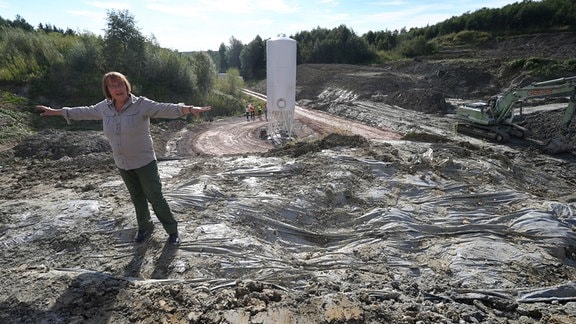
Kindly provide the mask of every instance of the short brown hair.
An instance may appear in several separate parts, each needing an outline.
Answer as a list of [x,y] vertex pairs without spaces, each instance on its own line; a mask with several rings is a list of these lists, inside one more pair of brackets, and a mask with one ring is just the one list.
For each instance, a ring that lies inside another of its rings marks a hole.
[[109,72],[104,75],[102,79],[102,89],[104,96],[108,99],[112,99],[112,97],[108,89],[108,83],[111,81],[120,81],[124,83],[126,87],[127,92],[131,94],[131,85],[127,78],[122,73],[116,72],[112,71],[114,72]]

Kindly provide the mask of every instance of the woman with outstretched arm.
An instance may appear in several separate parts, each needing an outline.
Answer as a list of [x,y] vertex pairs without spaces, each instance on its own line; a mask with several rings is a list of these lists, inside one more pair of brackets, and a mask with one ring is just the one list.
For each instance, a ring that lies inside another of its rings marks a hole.
[[35,107],[42,111],[41,116],[63,116],[67,121],[74,120],[103,120],[103,131],[111,146],[115,163],[124,182],[130,194],[135,209],[138,226],[138,230],[134,239],[136,243],[144,242],[151,234],[154,228],[148,206],[148,202],[152,205],[154,212],[168,235],[168,242],[175,247],[181,243],[178,232],[178,225],[169,206],[164,198],[152,139],[150,131],[150,118],[177,118],[191,113],[197,116],[204,111],[209,111],[211,106],[197,107],[189,105],[156,102],[145,97],[132,94],[131,85],[127,78],[119,72],[109,72],[102,77],[102,89],[105,99],[98,103],[90,106],[68,107],[56,109],[41,105]]

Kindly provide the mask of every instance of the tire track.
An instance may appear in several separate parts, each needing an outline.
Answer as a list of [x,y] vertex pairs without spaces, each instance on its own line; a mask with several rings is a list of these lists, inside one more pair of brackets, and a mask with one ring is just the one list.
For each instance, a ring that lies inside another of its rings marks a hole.
[[217,155],[236,154],[264,152],[274,147],[269,141],[261,140],[258,136],[259,130],[267,125],[267,121],[248,121],[239,119],[229,119],[213,122],[209,128],[196,134],[191,138],[189,147],[193,149],[196,153]]
[[[243,117],[232,117],[214,121],[207,126],[193,131],[188,131],[181,137],[185,143],[184,148],[190,153],[213,155],[243,154],[264,152],[274,147],[271,142],[259,138],[259,130],[267,127],[267,121],[263,120],[248,121]],[[293,131],[297,138],[327,134],[331,132],[341,132],[359,135],[371,140],[396,140],[402,138],[400,133],[388,130],[369,126],[360,122],[335,116],[321,111],[310,110],[295,106]],[[245,93],[260,99],[267,99],[264,95],[245,89]]]

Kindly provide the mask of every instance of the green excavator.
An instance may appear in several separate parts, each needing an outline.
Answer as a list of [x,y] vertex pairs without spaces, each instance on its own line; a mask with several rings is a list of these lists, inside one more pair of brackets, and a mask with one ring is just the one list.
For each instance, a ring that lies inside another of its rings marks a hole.
[[481,137],[503,143],[509,140],[511,136],[520,138],[524,138],[530,135],[530,130],[523,126],[523,111],[522,104],[525,99],[534,98],[557,97],[569,96],[569,103],[565,110],[559,129],[559,135],[546,145],[545,150],[553,154],[557,154],[572,150],[569,141],[573,135],[570,126],[571,121],[576,109],[576,76],[540,82],[536,82],[524,87],[515,88],[493,97],[486,103],[476,103],[458,106],[456,110],[456,118],[460,120],[456,125],[456,131],[464,134]]

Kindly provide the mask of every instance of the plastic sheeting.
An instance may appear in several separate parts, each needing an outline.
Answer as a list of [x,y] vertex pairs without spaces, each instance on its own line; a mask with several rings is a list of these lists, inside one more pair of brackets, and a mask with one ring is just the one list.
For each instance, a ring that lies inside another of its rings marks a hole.
[[[574,206],[540,199],[517,189],[496,184],[497,180],[505,181],[507,170],[490,160],[467,161],[465,167],[459,162],[449,161],[421,162],[432,159],[431,151],[420,155],[409,172],[396,164],[354,156],[354,151],[323,151],[321,165],[311,165],[305,159],[284,161],[278,158],[232,158],[226,170],[206,176],[196,182],[182,185],[172,197],[176,203],[188,208],[208,208],[218,200],[226,206],[212,215],[212,223],[202,225],[194,230],[195,240],[181,247],[186,252],[218,260],[219,268],[226,277],[247,278],[272,282],[294,288],[306,284],[311,277],[317,280],[343,280],[348,269],[387,274],[395,278],[412,277],[424,287],[438,281],[457,290],[470,290],[488,292],[500,291],[512,296],[523,294],[519,301],[529,301],[525,277],[546,268],[573,263],[576,235],[572,229]],[[200,275],[208,279],[214,277],[213,269],[197,269]],[[487,170],[491,170],[492,183],[482,181]],[[546,290],[547,298],[555,297],[555,290]],[[533,287],[535,292],[542,287]]]
[[[0,243],[5,247],[24,241],[49,237],[56,231],[66,231],[74,221],[77,228],[107,232],[116,240],[108,252],[86,252],[87,258],[132,258],[124,275],[145,280],[168,279],[185,281],[212,289],[232,284],[237,280],[256,280],[270,283],[284,289],[297,289],[315,282],[342,282],[341,290],[364,286],[375,296],[389,296],[391,292],[383,289],[383,283],[395,281],[417,283],[424,291],[439,291],[425,298],[464,301],[478,299],[497,300],[502,310],[511,307],[510,301],[525,302],[574,299],[574,284],[555,277],[555,271],[562,266],[573,267],[576,248],[574,205],[546,200],[527,193],[509,180],[512,172],[503,164],[492,159],[440,158],[429,150],[400,158],[407,163],[369,157],[359,149],[336,149],[298,158],[249,156],[232,156],[201,160],[160,162],[161,174],[171,182],[164,190],[179,220],[183,242],[176,253],[163,251],[159,261],[133,247],[133,230],[107,217],[106,207],[95,200],[60,201],[38,203],[25,215],[17,215],[1,234]],[[535,169],[529,178],[534,182],[549,176]],[[385,147],[371,149],[383,154],[394,148]]]

